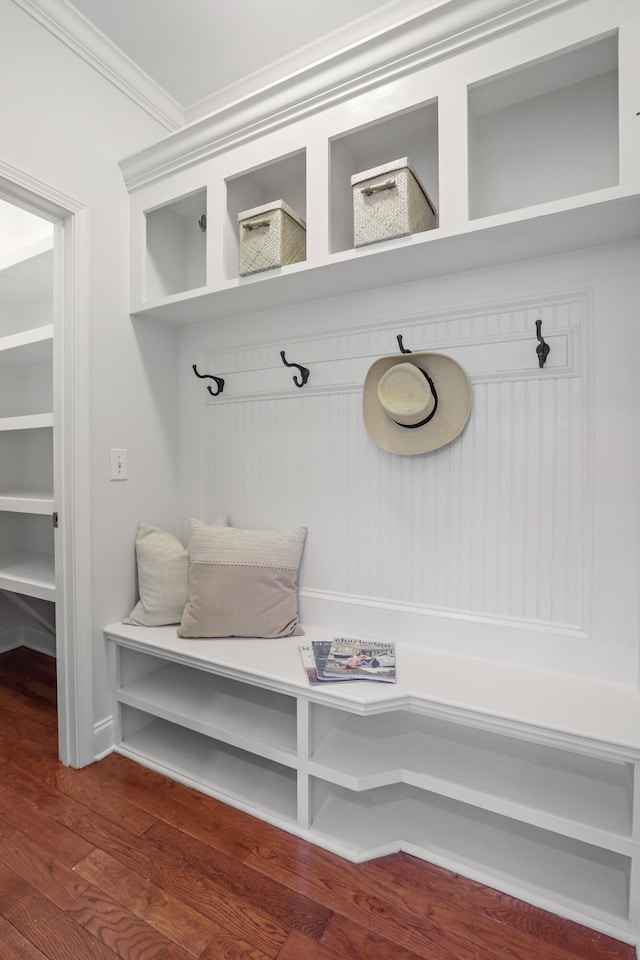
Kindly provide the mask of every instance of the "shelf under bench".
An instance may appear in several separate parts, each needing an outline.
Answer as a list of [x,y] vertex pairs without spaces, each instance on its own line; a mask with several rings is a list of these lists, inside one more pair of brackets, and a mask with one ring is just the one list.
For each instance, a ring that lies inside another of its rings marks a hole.
[[116,751],[352,860],[361,861],[402,849],[617,937],[637,942],[632,916],[640,869],[640,827],[635,789],[640,777],[640,696],[635,688],[443,654],[396,643],[398,683],[359,681],[318,686],[308,684],[298,651],[299,644],[332,638],[328,631],[306,627],[304,637],[270,640],[251,638],[190,640],[178,638],[175,626],[148,628],[120,623],[107,626]]
[[122,646],[191,667],[295,696],[301,695],[314,702],[365,715],[408,708],[442,718],[451,718],[496,731],[515,731],[536,741],[583,747],[596,754],[601,747],[609,755],[629,751],[640,758],[640,693],[633,686],[541,671],[476,659],[433,652],[402,644],[396,645],[398,681],[394,685],[363,681],[312,687],[307,683],[298,652],[298,644],[331,639],[333,634],[325,629],[304,627],[304,636],[270,640],[250,638],[179,639],[175,626],[147,628],[119,622],[105,628],[105,637]]

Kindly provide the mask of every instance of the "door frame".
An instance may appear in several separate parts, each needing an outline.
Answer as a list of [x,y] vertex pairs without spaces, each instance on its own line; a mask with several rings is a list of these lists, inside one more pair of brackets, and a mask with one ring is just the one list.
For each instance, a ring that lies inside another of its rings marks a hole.
[[57,702],[59,758],[66,765],[79,767],[94,761],[93,675],[90,560],[90,466],[88,284],[88,214],[85,206],[46,184],[0,161],[0,197],[54,224],[53,328],[54,484],[55,507],[59,520],[55,535]]

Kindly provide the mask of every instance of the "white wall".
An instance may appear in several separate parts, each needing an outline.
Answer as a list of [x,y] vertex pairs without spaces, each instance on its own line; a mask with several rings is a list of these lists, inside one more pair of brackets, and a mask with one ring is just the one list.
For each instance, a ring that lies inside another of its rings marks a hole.
[[[192,514],[206,520],[226,510],[236,526],[271,528],[304,524],[309,526],[301,577],[302,621],[380,639],[400,639],[429,648],[635,684],[639,638],[640,524],[637,485],[640,469],[638,350],[639,248],[633,242],[414,283],[188,328],[182,333],[182,388],[181,447],[184,525]],[[396,353],[398,332],[410,349],[448,353],[464,366],[473,384],[474,405],[468,426],[458,440],[435,453],[414,457],[393,456],[379,449],[366,434],[361,413],[362,384],[368,368],[377,356]],[[226,379],[223,396],[213,400],[190,372],[192,363]],[[278,358],[280,350],[312,370],[308,386],[298,390]],[[537,365],[535,319],[540,318],[551,350],[545,369]]]
[[[95,716],[99,722],[108,712],[102,627],[126,614],[135,599],[134,528],[141,517],[171,526],[177,519],[175,340],[175,332],[133,325],[128,316],[128,196],[116,161],[162,136],[166,131],[9,0],[0,0],[0,83],[4,93],[0,100],[0,159],[88,207],[89,310],[84,320],[90,327],[91,437],[91,549],[93,636],[79,639],[94,646]],[[109,483],[109,447],[128,447],[130,479],[127,483]]]

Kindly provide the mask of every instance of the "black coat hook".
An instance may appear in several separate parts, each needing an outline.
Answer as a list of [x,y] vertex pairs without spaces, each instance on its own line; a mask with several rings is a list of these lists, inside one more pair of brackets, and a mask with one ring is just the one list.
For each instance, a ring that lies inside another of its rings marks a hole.
[[213,390],[210,385],[207,385],[208,392],[213,396],[217,396],[223,392],[224,384],[225,382],[223,378],[212,375],[198,373],[195,363],[192,367],[194,374],[201,379],[211,379],[215,381],[217,386],[217,391]]
[[397,335],[397,340],[400,351],[403,354],[409,354],[413,352],[409,349],[405,348],[403,342],[403,337],[402,333]]
[[536,329],[536,333],[538,341],[538,345],[536,348],[536,352],[538,356],[539,366],[540,368],[544,367],[547,358],[551,348],[545,341],[542,336],[541,331],[542,322],[539,318],[535,323]]
[[288,367],[296,367],[300,372],[301,377],[300,379],[295,375],[293,376],[293,380],[297,387],[303,387],[308,381],[310,373],[309,369],[296,363],[286,361],[284,349],[280,353],[283,364]]

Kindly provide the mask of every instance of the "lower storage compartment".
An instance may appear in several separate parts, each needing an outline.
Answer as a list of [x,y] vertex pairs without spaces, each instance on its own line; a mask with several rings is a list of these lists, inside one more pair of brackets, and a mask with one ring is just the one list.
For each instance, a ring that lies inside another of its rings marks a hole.
[[387,692],[393,702],[379,699],[381,685],[373,685],[369,712],[362,713],[344,693],[344,684],[326,689],[308,688],[302,682],[297,644],[274,642],[268,664],[282,662],[284,676],[279,684],[270,665],[261,683],[261,655],[234,641],[197,645],[203,660],[196,660],[194,646],[176,641],[175,628],[146,628],[119,623],[107,629],[116,752],[356,863],[402,851],[615,938],[636,944],[638,926],[639,852],[637,787],[640,776],[637,748],[568,734],[560,728],[505,723],[500,715],[434,714],[431,700],[394,704],[403,680]]
[[[471,803],[471,792],[480,798],[479,806],[519,807],[524,821],[539,814],[552,816],[563,822],[580,824],[627,838],[631,838],[634,783],[633,764],[600,759],[548,745],[401,710],[365,718],[327,707],[314,705],[311,760],[320,768],[314,771],[322,778],[356,791],[403,781]],[[514,811],[501,809],[507,816]]]
[[122,649],[119,653],[119,700],[123,703],[198,732],[292,767],[296,761],[296,702],[295,698],[253,685],[240,682],[204,671],[199,671],[139,652]]
[[250,805],[257,812],[294,824],[296,820],[297,776],[294,770],[167,721],[156,718],[144,712],[128,706],[121,706],[121,738],[117,751],[147,766],[236,806]]
[[588,917],[619,928],[628,925],[631,858],[400,783],[357,793],[314,779],[311,792],[312,812],[311,828],[319,837],[318,841],[334,849],[342,848],[356,859],[364,860],[402,849],[544,907],[561,904],[567,913],[578,919]]

